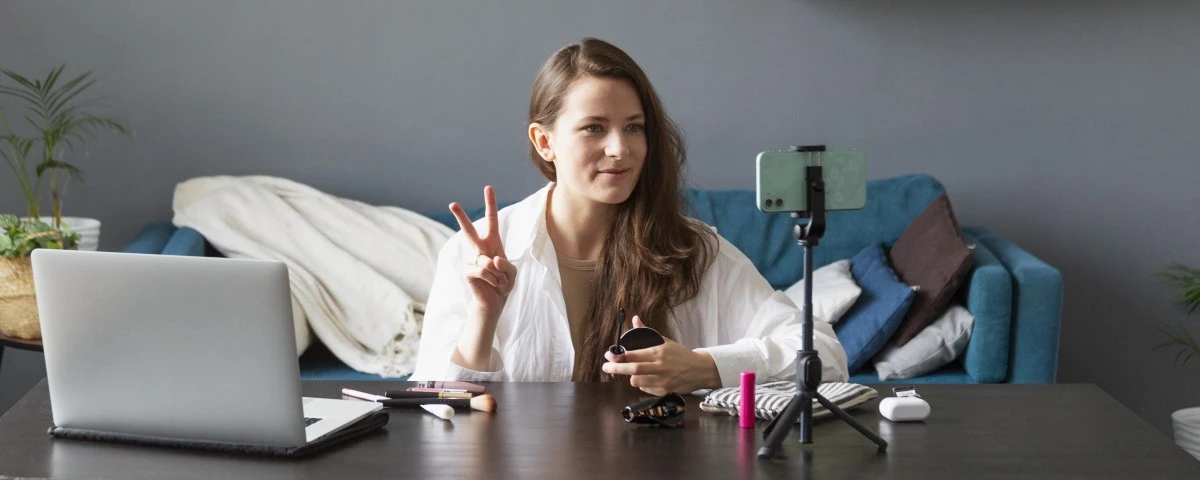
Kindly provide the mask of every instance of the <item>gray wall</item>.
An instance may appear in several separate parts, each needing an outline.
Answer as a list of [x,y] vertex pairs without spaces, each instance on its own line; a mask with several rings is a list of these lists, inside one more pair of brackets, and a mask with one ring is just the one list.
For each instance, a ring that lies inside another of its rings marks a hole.
[[[928,171],[946,184],[962,222],[993,227],[1064,271],[1067,286],[1060,368],[1062,382],[1095,382],[1164,433],[1173,409],[1200,404],[1197,370],[1178,367],[1149,348],[1161,340],[1145,320],[1182,317],[1163,295],[1152,273],[1168,261],[1200,262],[1197,255],[1200,153],[1200,53],[1199,2],[1006,1],[870,2],[847,0],[672,1],[557,2],[512,1],[489,5],[439,1],[131,1],[1,0],[0,5],[0,66],[35,73],[65,61],[73,72],[94,68],[102,81],[96,89],[137,132],[135,141],[108,137],[82,162],[90,181],[71,192],[69,212],[104,220],[103,249],[119,249],[147,221],[169,219],[173,185],[195,175],[255,173],[286,176],[338,195],[427,212],[455,200],[478,203],[482,184],[494,183],[502,200],[518,199],[543,183],[525,158],[524,117],[532,75],[554,48],[589,34],[608,39],[629,51],[645,68],[690,141],[690,181],[701,187],[753,188],[753,154],[801,141],[866,149],[874,177]],[[42,374],[39,356],[11,354],[0,376],[0,409],[9,405]],[[14,183],[7,175],[0,178],[0,211],[20,209]]]

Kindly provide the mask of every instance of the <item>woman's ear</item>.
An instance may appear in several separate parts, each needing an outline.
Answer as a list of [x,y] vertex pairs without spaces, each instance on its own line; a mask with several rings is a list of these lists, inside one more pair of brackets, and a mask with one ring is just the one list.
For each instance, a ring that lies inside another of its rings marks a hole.
[[552,162],[555,158],[554,152],[552,146],[549,129],[538,123],[531,123],[529,126],[529,138],[534,147],[545,161]]

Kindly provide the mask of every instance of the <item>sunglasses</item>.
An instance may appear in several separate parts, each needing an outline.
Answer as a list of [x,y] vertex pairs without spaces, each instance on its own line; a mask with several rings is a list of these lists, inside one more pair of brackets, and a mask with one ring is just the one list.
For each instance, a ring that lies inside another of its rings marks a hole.
[[636,424],[646,424],[670,428],[683,427],[686,408],[685,398],[676,393],[669,393],[661,397],[653,398],[631,404],[623,409],[622,414],[626,422]]

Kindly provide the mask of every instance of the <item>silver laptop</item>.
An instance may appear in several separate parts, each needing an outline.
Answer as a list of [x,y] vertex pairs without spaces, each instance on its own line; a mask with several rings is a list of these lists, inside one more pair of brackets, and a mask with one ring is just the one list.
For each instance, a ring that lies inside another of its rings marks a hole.
[[36,249],[31,256],[43,341],[48,386],[55,426],[180,439],[295,447],[314,442],[382,408],[377,402],[302,397],[287,269],[283,263],[275,261],[64,250]]

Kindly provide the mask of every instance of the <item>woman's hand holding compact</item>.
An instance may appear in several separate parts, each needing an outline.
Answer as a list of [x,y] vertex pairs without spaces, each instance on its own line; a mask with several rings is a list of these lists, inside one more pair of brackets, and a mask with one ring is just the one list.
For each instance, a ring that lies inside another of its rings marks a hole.
[[[665,339],[664,344],[648,348],[628,351],[622,355],[614,355],[610,352],[605,352],[605,358],[609,361],[601,366],[604,373],[630,376],[630,384],[649,394],[661,396],[671,392],[686,393],[705,388],[720,388],[720,376],[711,354],[692,350],[669,339]],[[632,318],[633,328],[646,327],[636,315]]]

